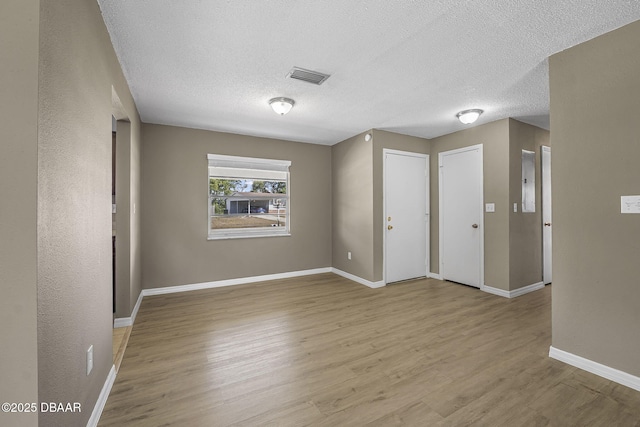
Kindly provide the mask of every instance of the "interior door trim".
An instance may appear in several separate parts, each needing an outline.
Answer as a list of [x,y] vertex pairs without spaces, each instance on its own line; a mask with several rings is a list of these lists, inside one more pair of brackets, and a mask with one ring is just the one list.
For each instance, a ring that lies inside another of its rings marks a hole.
[[[552,258],[553,248],[552,203],[551,196],[552,192],[551,185],[551,146],[541,146],[540,150],[541,156],[540,155],[541,177],[540,181],[541,195],[541,219],[542,223],[541,227],[542,249],[542,282],[546,285],[552,283],[552,270],[553,262]],[[545,226],[550,227],[549,234],[549,254],[547,254],[547,249],[545,246]],[[547,209],[549,208],[546,201],[548,196],[549,205],[551,205],[551,209],[548,213],[551,218],[545,221],[545,214]],[[547,268],[546,261],[547,255],[550,257],[549,275],[544,275]],[[548,156],[549,163],[548,167],[548,172],[545,167],[545,157]],[[545,189],[547,183],[549,186],[549,193],[548,195]],[[548,174],[548,178],[544,179],[546,174]]]

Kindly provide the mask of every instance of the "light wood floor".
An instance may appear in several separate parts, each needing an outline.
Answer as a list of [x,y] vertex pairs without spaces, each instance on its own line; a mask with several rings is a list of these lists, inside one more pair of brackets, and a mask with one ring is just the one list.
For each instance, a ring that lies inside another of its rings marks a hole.
[[308,426],[404,426],[640,426],[640,393],[549,358],[551,287],[510,300],[460,285],[428,279],[398,284],[373,290],[329,273],[307,277],[145,298],[134,325],[124,359],[100,421],[100,426]]
[[112,341],[113,349],[113,361],[115,368],[116,372],[118,372],[126,349],[132,328],[131,325],[127,327],[113,328],[113,343]]

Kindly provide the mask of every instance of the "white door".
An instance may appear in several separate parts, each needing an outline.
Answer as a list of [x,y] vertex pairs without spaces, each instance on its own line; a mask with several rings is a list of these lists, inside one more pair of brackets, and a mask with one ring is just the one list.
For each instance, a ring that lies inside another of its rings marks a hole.
[[551,192],[551,147],[541,146],[542,184],[542,213],[543,259],[543,280],[544,284],[548,284],[552,282],[552,225]]
[[440,177],[439,181],[440,249],[440,274],[444,279],[480,288],[483,284],[484,261],[483,256],[484,235],[483,226],[483,191],[482,144],[440,153],[439,158]]
[[385,282],[390,283],[408,279],[426,276],[428,269],[428,168],[428,156],[423,154],[404,152],[385,149],[383,153],[384,159],[384,211]]

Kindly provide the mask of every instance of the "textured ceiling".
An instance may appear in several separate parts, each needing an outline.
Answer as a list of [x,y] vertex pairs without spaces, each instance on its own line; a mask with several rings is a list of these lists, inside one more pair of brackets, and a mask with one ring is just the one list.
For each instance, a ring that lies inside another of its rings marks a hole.
[[[509,117],[549,129],[548,56],[639,19],[640,0],[429,0],[327,0],[310,2],[297,0],[98,0],[117,54],[143,122],[173,125],[331,145],[372,128],[430,138],[464,129],[454,116],[462,109],[479,108],[486,110],[476,125]],[[293,65],[332,75],[321,87],[285,77]],[[269,108],[268,99],[281,96],[293,98],[297,103],[287,116],[278,116]]]

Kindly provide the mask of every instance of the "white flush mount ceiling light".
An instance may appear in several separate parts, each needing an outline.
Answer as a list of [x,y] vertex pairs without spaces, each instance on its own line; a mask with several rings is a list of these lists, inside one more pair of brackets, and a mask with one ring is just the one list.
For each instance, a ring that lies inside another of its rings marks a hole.
[[468,109],[470,110],[465,110],[460,112],[456,114],[456,116],[460,121],[461,123],[466,124],[471,124],[475,122],[483,112],[483,110],[479,109]]
[[283,115],[287,114],[292,108],[295,103],[295,101],[291,99],[283,97],[278,97],[270,100],[269,103],[274,111],[278,114]]

